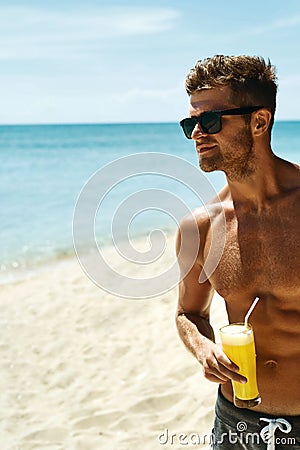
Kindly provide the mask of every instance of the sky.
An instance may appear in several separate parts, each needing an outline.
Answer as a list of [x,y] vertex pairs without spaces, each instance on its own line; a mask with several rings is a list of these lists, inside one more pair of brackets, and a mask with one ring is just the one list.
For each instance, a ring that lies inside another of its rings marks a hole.
[[259,55],[270,59],[277,69],[279,84],[277,120],[300,120],[300,4],[299,0],[253,0],[245,3],[240,0],[182,0],[178,1],[154,0],[149,1],[119,0],[94,0],[0,1],[0,95],[1,101],[0,124],[57,123],[165,122],[177,121],[188,115],[188,98],[184,89],[184,80],[187,73],[197,60],[216,54],[242,54]]

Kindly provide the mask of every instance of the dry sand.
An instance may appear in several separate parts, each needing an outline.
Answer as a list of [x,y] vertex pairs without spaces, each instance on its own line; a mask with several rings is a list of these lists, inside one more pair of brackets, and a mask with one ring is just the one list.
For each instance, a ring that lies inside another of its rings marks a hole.
[[[174,317],[177,293],[176,288],[156,298],[144,300],[133,300],[118,298],[101,290],[90,281],[75,259],[59,263],[37,274],[30,279],[7,285],[1,286],[1,409],[0,450],[143,450],[197,448],[209,448],[209,445],[192,445],[197,437],[189,433],[196,433],[200,436],[211,433],[217,385],[204,380],[201,367],[185,349],[176,332]],[[217,328],[226,322],[223,301],[215,295],[212,311],[212,322]],[[167,248],[167,258],[174,258],[173,246]],[[168,442],[164,445],[168,429]],[[179,437],[182,432],[188,437]]]

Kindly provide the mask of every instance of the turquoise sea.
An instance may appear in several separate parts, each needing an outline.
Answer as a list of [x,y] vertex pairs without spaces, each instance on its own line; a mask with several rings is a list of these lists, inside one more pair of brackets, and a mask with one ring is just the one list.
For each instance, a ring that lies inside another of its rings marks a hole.
[[[185,139],[179,126],[173,122],[160,124],[115,124],[67,125],[20,125],[0,126],[0,147],[1,169],[0,185],[1,201],[0,254],[1,281],[23,269],[33,270],[43,264],[74,254],[72,234],[72,220],[77,198],[84,185],[95,172],[111,162],[125,156],[150,152],[169,154],[182,158],[197,167],[198,163],[192,142]],[[142,189],[158,188],[173,193],[192,209],[199,204],[197,197],[181,183],[167,176],[156,177],[152,174],[135,176],[122,180],[111,188],[97,215],[99,238],[102,244],[111,243],[111,222],[117,207],[129,196]],[[300,122],[276,122],[273,131],[272,142],[275,153],[284,158],[299,163],[300,133]],[[126,224],[132,236],[147,233],[154,228],[162,227],[168,230],[175,230],[177,225],[170,215],[154,208],[150,208],[137,214],[130,224]],[[206,175],[217,192],[225,182],[222,172]],[[161,172],[168,171],[168,167],[160,167]]]

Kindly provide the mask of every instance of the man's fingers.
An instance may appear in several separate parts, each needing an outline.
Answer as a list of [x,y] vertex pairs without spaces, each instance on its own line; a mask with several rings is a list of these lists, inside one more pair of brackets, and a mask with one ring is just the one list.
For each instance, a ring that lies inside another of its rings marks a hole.
[[221,379],[218,377],[214,375],[210,374],[206,375],[205,376],[205,377],[208,381],[215,382],[219,384],[223,384],[227,383],[228,380],[225,380]]
[[230,375],[230,371],[220,365],[216,358],[212,355],[211,359],[207,359],[203,365],[204,374],[207,379],[211,381],[215,381],[221,383],[225,383],[231,379]]
[[237,372],[239,371],[239,367],[232,361],[231,361],[223,351],[222,348],[217,348],[214,354],[215,354],[215,357],[219,363],[220,363],[225,367],[231,371]]
[[205,378],[211,381],[223,384],[227,382],[229,379],[229,378],[221,373],[218,369],[218,368],[211,364],[204,364],[203,367],[204,374]]
[[[225,383],[230,380],[236,381],[242,383],[247,382],[247,379],[240,374],[237,373],[237,366],[229,360],[225,354],[221,355],[213,355],[211,359],[206,361],[207,362],[203,365],[204,373],[206,378],[212,381],[217,381],[217,379],[219,383]],[[234,370],[233,372],[232,367]]]
[[246,378],[240,374],[234,371],[234,372],[228,369],[219,362],[218,363],[218,368],[220,372],[222,375],[227,377],[227,379],[228,379],[242,383],[246,383],[247,382],[247,378]]
[[246,383],[247,382],[247,378],[240,374],[238,374],[239,368],[234,362],[229,359],[220,346],[216,349],[215,353],[215,357],[219,365],[219,368],[222,373],[230,377],[233,381],[237,381],[242,383]]

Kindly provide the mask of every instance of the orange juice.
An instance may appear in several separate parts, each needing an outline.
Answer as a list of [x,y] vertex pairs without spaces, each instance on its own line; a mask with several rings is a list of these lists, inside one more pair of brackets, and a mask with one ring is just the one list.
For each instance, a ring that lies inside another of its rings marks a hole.
[[222,327],[220,331],[222,344],[224,352],[239,368],[239,373],[247,378],[247,383],[243,384],[232,380],[234,395],[234,402],[236,406],[243,407],[250,407],[258,405],[261,402],[256,379],[256,359],[254,337],[253,331],[251,325],[247,324],[239,323],[237,324],[232,324]]

